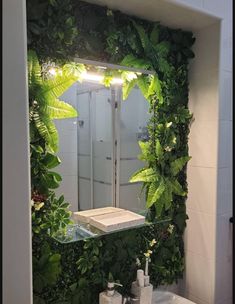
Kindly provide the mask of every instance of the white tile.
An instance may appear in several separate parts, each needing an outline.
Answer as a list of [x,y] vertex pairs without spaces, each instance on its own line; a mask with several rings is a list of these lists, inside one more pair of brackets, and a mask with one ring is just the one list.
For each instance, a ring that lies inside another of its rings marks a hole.
[[215,16],[224,17],[229,17],[232,10],[232,0],[222,0],[224,1],[218,0],[204,0],[204,8],[207,10],[211,13],[217,15]]
[[137,159],[131,159],[129,160],[121,160],[120,165],[120,183],[128,183],[132,175],[138,170],[144,167],[144,162],[141,161]]
[[232,177],[232,166],[228,168],[219,168],[218,170],[217,185],[217,213],[218,215],[225,214],[231,212],[232,212],[233,204],[232,191],[233,189],[232,184],[233,186]]
[[120,186],[120,208],[122,208],[127,209],[132,211],[137,212],[141,210],[145,210],[145,193],[144,191],[140,197],[140,194],[142,185],[140,184],[129,184],[131,185],[126,185]]
[[74,106],[76,106],[76,93],[77,83],[74,84],[68,88],[68,90],[64,92],[64,94],[59,97],[59,99],[70,104]]
[[195,54],[195,58],[192,61],[190,65],[190,73],[198,73],[203,75],[206,69],[210,71],[217,69],[219,65],[220,37],[220,23],[218,22],[213,24],[194,33],[196,39],[195,43],[192,48]]
[[94,182],[94,208],[98,208],[103,207],[112,206],[112,189],[111,185],[102,184],[97,182]]
[[61,153],[66,152],[72,152],[76,153],[77,151],[77,130],[60,130],[59,133],[59,150]]
[[111,183],[112,181],[112,172],[113,174],[112,162],[111,160],[99,157],[95,157],[93,160],[93,167],[94,179],[100,181],[108,183]]
[[91,184],[89,180],[80,179],[79,177],[78,192],[79,198],[79,202],[80,210],[85,210],[90,209],[92,208],[91,201]]
[[218,156],[218,166],[219,168],[228,167],[232,167],[232,139],[233,141],[232,134],[232,121],[220,121],[219,128],[219,137]]
[[213,274],[214,265],[213,261],[200,256],[192,252],[185,251],[186,268],[184,276],[186,278],[184,279],[185,283],[185,294],[190,294],[195,296],[199,299],[205,303],[212,304],[212,288],[213,280],[214,272]]
[[66,176],[62,177],[62,182],[61,180],[60,186],[57,190],[58,194],[59,192],[61,196],[62,194],[70,197],[72,193],[73,194],[77,194],[78,184],[77,176],[67,175],[69,176]]
[[90,156],[78,156],[78,176],[88,178],[90,178],[91,172],[89,171],[91,171],[90,167],[91,163]]
[[194,118],[198,121],[214,121],[218,119],[218,102],[219,104],[218,95],[219,88],[218,73],[218,69],[212,70],[205,69],[200,73],[190,73],[189,84],[189,109],[193,114]]
[[61,160],[61,164],[56,168],[55,168],[58,173],[62,175],[62,177],[68,175],[77,175],[77,154],[75,153],[65,153],[59,152],[58,155]]
[[205,168],[188,166],[187,171],[188,190],[187,207],[191,209],[191,210],[205,212],[211,214],[216,214],[216,195],[217,183],[216,179],[217,171],[215,168]]
[[232,94],[232,74],[231,72],[223,71],[223,69],[220,73],[220,87],[219,113],[219,119],[222,120],[232,120],[232,105],[233,101]]
[[232,264],[232,256],[233,228],[232,224],[229,222],[229,218],[232,216],[232,212],[229,213],[224,215],[221,215],[217,217],[216,230],[216,259],[221,260],[224,262],[228,263],[230,261]]
[[187,208],[187,213],[189,218],[187,221],[187,226],[185,232],[185,249],[200,255],[206,258],[211,259],[215,258],[215,225],[216,223],[215,216],[206,213],[193,211]]
[[189,137],[189,154],[192,158],[189,164],[190,166],[213,167],[217,167],[217,133],[218,123],[215,121],[198,121],[195,119],[191,126]]

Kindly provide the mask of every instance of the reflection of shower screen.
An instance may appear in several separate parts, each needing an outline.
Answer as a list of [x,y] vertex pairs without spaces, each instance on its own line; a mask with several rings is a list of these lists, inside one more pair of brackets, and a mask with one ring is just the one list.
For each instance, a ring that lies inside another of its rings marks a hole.
[[[72,200],[72,210],[82,210],[110,206],[114,206],[136,211],[144,208],[144,197],[138,198],[141,187],[141,183],[128,183],[132,174],[144,165],[137,157],[140,153],[138,140],[146,140],[148,136],[146,129],[147,121],[149,120],[148,107],[148,103],[137,88],[134,88],[125,102],[121,100],[122,96],[121,87],[117,86],[109,88],[99,85],[86,82],[82,84],[77,84],[74,106],[78,109],[79,114],[75,124],[74,118],[72,126],[74,132],[70,132],[72,137],[71,141],[76,147],[76,158],[70,159],[72,170],[71,175],[63,163],[67,155],[63,153],[64,149],[60,147],[61,152],[60,157],[62,161],[62,167],[60,172],[63,178],[63,183],[61,191],[68,199]],[[60,145],[64,145],[64,140],[60,140],[66,130],[71,127],[71,121],[69,119],[64,121],[63,127],[60,126],[61,121],[55,122],[59,127]],[[68,91],[67,100],[71,100]],[[65,147],[66,152],[70,147]],[[62,173],[66,170],[66,174]],[[74,175],[76,171],[76,178]]]

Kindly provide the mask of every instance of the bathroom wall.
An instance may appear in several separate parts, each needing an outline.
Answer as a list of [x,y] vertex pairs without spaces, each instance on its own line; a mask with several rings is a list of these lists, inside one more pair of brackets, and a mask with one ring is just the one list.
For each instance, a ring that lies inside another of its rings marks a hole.
[[1,203],[2,209],[2,277],[3,281],[2,290],[2,300],[4,304],[32,304],[32,258],[31,235],[31,216],[30,193],[30,175],[29,152],[28,109],[27,75],[26,72],[27,61],[26,54],[27,47],[26,40],[26,28],[25,1],[21,0],[4,0],[2,4],[3,18],[3,51],[2,64],[3,68],[2,73],[3,82],[2,109],[2,175],[2,199]]
[[185,278],[179,285],[181,294],[199,304],[232,304],[232,224],[229,223],[229,219],[232,215],[232,15],[232,1],[195,1],[174,1],[216,15],[222,18],[220,22],[195,32],[196,40],[195,49],[196,57],[190,68],[190,87],[189,106],[196,120],[192,123],[189,144],[189,150],[192,158],[188,166],[188,179],[189,191],[187,205],[187,211],[189,218],[185,235],[186,265]]

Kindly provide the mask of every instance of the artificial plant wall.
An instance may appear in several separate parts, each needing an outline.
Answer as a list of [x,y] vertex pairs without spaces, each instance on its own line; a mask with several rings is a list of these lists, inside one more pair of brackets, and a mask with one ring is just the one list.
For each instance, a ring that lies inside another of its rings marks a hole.
[[[145,188],[147,206],[150,211],[148,216],[160,218],[171,217],[170,228],[154,229],[150,231],[134,232],[127,234],[116,234],[116,242],[125,242],[126,250],[119,255],[119,264],[127,266],[113,272],[115,277],[122,271],[123,284],[129,285],[129,266],[135,264],[135,258],[139,257],[140,251],[147,252],[149,240],[155,239],[159,242],[153,251],[150,269],[154,286],[172,283],[182,276],[184,267],[183,234],[187,218],[185,204],[187,193],[187,187],[185,166],[189,159],[187,143],[191,116],[188,110],[188,62],[194,56],[191,50],[194,40],[192,33],[168,28],[157,22],[149,22],[101,7],[79,1],[65,0],[27,0],[28,48],[37,54],[40,63],[36,63],[36,55],[30,51],[33,80],[30,93],[31,127],[31,152],[32,176],[33,222],[34,288],[35,302],[46,303],[58,303],[58,298],[64,303],[97,303],[98,293],[104,286],[108,268],[112,268],[112,260],[117,258],[113,237],[82,243],[67,247],[55,245],[48,237],[47,229],[50,228],[50,233],[69,222],[69,214],[63,198],[56,198],[53,192],[62,178],[49,170],[59,164],[55,148],[58,139],[52,135],[57,133],[53,128],[52,118],[62,118],[77,114],[63,103],[57,113],[51,113],[47,98],[52,96],[56,98],[77,79],[84,66],[71,64],[73,56],[152,70],[156,72],[155,76],[141,76],[129,78],[123,74],[124,84],[123,93],[126,97],[136,83],[148,101],[152,117],[148,125],[149,140],[140,144],[142,151],[141,158],[147,163],[146,167],[132,177],[132,181],[142,181]],[[40,78],[43,74],[42,69],[48,61],[53,62],[62,67],[60,76],[53,80]],[[89,300],[86,293],[75,296],[78,289],[85,291],[86,287],[94,290]],[[106,74],[106,86],[114,75],[109,70]],[[42,109],[37,102],[42,102]],[[102,263],[107,257],[107,264]],[[69,256],[68,250],[74,253]],[[98,273],[97,277],[90,274]]]

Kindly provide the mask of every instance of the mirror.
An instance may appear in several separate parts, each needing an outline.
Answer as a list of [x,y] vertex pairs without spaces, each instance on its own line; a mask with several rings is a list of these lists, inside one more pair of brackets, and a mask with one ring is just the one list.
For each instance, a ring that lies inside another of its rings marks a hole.
[[72,105],[79,113],[78,117],[69,119],[57,120],[56,124],[59,134],[59,151],[58,155],[61,160],[61,164],[57,170],[61,175],[63,179],[60,187],[57,191],[58,195],[63,194],[66,200],[70,202],[72,211],[85,210],[110,206],[122,208],[138,213],[145,209],[145,197],[144,193],[140,196],[142,183],[130,183],[129,180],[134,172],[143,167],[143,161],[139,160],[140,149],[138,143],[139,140],[145,141],[148,137],[147,124],[150,118],[148,111],[149,104],[141,92],[138,87],[134,87],[125,101],[123,101],[122,94],[122,85],[119,83],[106,87],[94,78],[84,80],[80,83],[78,82],[72,86],[62,95],[60,99],[65,101]]

